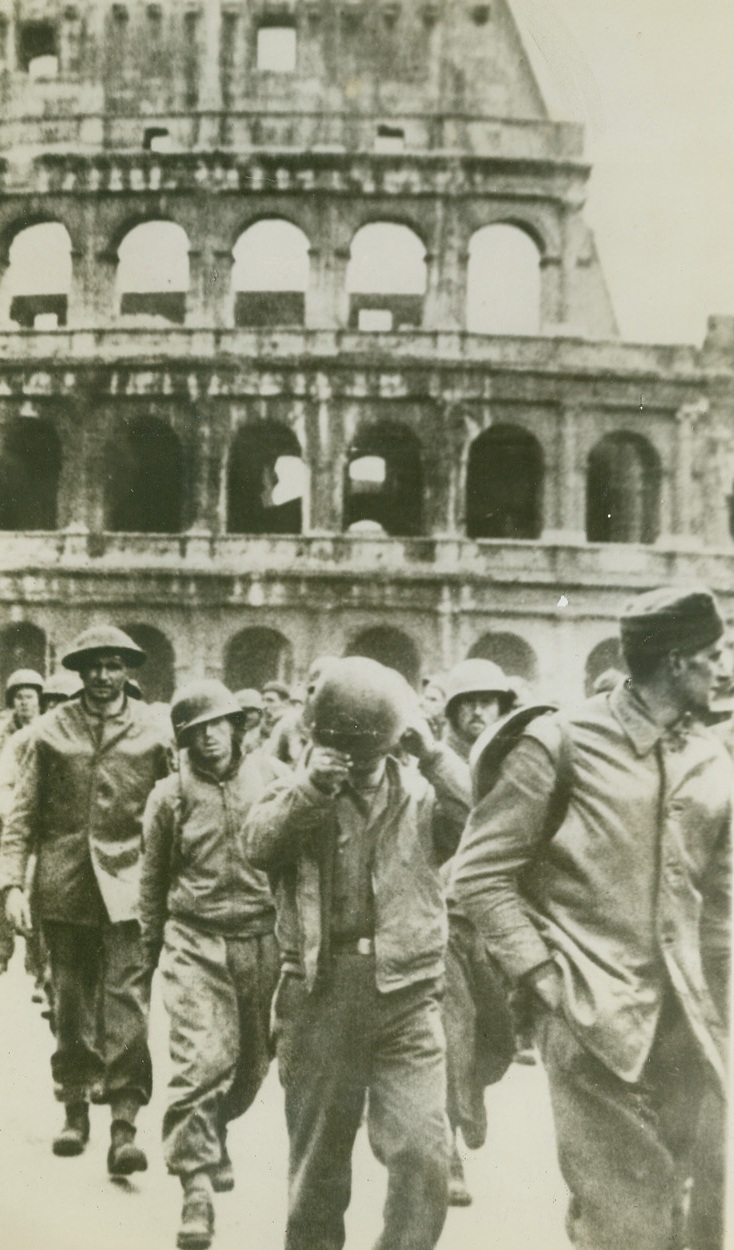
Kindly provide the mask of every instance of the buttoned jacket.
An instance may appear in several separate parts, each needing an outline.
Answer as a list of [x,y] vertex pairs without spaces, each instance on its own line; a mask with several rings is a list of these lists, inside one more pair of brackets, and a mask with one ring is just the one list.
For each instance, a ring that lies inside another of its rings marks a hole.
[[722,745],[710,731],[688,717],[667,732],[655,724],[633,692],[622,685],[608,695],[597,696],[563,718],[571,743],[572,782],[567,810],[560,828],[549,837],[546,820],[562,738],[557,717],[534,722],[505,762],[498,783],[472,812],[454,864],[449,894],[475,924],[506,971],[517,979],[552,958],[563,973],[563,1009],[577,1037],[623,1080],[638,1080],[654,1037],[665,991],[672,987],[710,1064],[723,1080],[725,1046],[723,1020],[729,944],[729,858],[732,806],[732,765]]
[[82,700],[74,698],[37,720],[25,751],[0,847],[0,887],[23,886],[29,852],[37,850],[36,886],[41,917],[89,925],[105,918],[98,903],[100,894],[109,920],[116,922],[135,918],[142,843],[142,819],[145,803],[155,783],[169,772],[169,753],[166,738],[139,701],[126,699],[120,713],[105,720],[87,713]]

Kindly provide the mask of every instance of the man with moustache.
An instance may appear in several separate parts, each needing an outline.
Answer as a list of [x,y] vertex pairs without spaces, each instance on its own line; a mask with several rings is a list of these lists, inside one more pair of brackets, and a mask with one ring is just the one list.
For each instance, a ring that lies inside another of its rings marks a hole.
[[446,721],[444,739],[449,747],[463,760],[468,761],[472,746],[482,732],[508,712],[515,701],[515,696],[507,677],[501,668],[491,661],[479,658],[472,658],[458,662],[450,671],[446,680],[444,713]]
[[152,1075],[147,1033],[149,983],[145,976],[136,911],[141,852],[142,812],[151,789],[169,771],[167,745],[140,701],[128,698],[125,687],[129,669],[142,665],[146,654],[120,629],[104,626],[84,630],[62,660],[64,667],[79,674],[84,692],[38,720],[24,756],[0,848],[0,886],[4,889],[7,916],[21,934],[32,931],[31,911],[24,887],[29,854],[36,850],[36,905],[49,953],[56,1022],[56,1047],[51,1063],[56,1095],[66,1108],[65,1123],[52,1143],[55,1155],[80,1155],[89,1139],[89,1099],[110,1104],[112,1124],[107,1166],[112,1175],[126,1175],[147,1168],[146,1156],[134,1140],[137,1109],[150,1100]]

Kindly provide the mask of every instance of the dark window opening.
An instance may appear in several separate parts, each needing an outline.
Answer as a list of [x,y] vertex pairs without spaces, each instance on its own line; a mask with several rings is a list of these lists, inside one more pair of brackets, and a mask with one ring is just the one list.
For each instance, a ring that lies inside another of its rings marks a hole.
[[174,324],[184,324],[186,316],[186,292],[122,292],[120,310],[122,315],[129,315],[158,316]]
[[276,630],[260,627],[253,627],[242,631],[230,639],[226,647],[224,661],[224,681],[228,688],[234,691],[245,688],[260,689],[267,681],[278,680],[289,684],[292,674],[292,655],[290,642]]
[[478,639],[469,652],[469,658],[479,658],[489,660],[499,665],[507,675],[518,675],[526,681],[531,682],[536,681],[538,670],[537,658],[531,646],[519,636],[506,632],[490,632]]
[[613,542],[650,544],[656,541],[659,531],[660,487],[660,464],[656,453],[647,440],[636,434],[616,433],[605,437],[594,448],[589,457],[587,478],[586,532],[588,541],[603,543]]
[[393,422],[379,422],[358,433],[349,450],[344,489],[344,528],[348,530],[353,526],[366,522],[374,522],[391,536],[417,536],[423,532],[423,474],[420,442],[410,429]]
[[156,628],[143,623],[125,624],[121,627],[145,653],[147,658],[145,663],[139,670],[135,670],[135,678],[139,685],[144,699],[148,702],[170,703],[175,687],[175,659],[173,647],[167,637]]
[[18,622],[7,625],[0,633],[0,687],[4,690],[7,680],[13,672],[21,668],[30,668],[43,675],[46,671],[47,647],[46,637],[43,630],[28,622]]
[[0,457],[0,530],[54,530],[57,524],[57,497],[61,463],[61,452],[58,437],[50,421],[28,418],[16,418],[2,429],[2,453]]
[[349,309],[349,326],[354,329],[386,332],[407,330],[420,327],[422,322],[423,306],[423,296],[414,295],[354,293],[350,296]]
[[377,626],[366,630],[353,639],[345,653],[349,656],[363,656],[374,660],[400,672],[412,686],[417,686],[421,671],[421,661],[419,652],[412,639],[398,630],[385,626]]
[[236,291],[235,296],[234,318],[236,327],[253,327],[278,325],[301,326],[305,325],[305,293],[297,291],[288,292],[282,291],[272,292]]
[[17,55],[19,68],[26,72],[31,72],[31,64],[45,58],[50,61],[58,56],[58,46],[56,29],[54,23],[43,21],[28,21],[19,23],[18,30]]
[[475,539],[534,539],[540,536],[542,524],[543,460],[541,448],[533,436],[518,427],[500,425],[487,430],[475,440],[470,449],[467,474],[466,529],[468,537]]
[[239,534],[299,534],[302,526],[303,465],[301,447],[294,432],[279,422],[270,419],[241,426],[234,437],[230,453],[228,477],[228,532]]
[[377,134],[375,142],[375,151],[386,153],[402,153],[405,148],[405,130],[401,127],[396,127],[383,124],[377,126]]
[[154,152],[166,152],[171,150],[170,131],[164,127],[149,127],[144,129],[143,144],[143,149]]
[[176,533],[182,529],[183,495],[183,457],[178,437],[166,423],[156,418],[143,418],[123,424],[121,431],[107,444],[105,472],[105,528],[113,532]]
[[[61,327],[67,325],[68,299],[67,295],[17,295],[12,298],[10,306],[10,320],[14,322],[23,328],[40,328],[37,321],[38,317],[44,320],[55,318],[57,325]],[[48,320],[44,328],[49,328],[52,323]]]

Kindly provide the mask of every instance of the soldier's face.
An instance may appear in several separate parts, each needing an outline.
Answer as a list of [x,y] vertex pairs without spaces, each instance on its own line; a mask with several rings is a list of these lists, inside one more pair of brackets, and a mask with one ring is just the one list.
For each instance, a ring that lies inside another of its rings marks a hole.
[[275,691],[266,691],[263,696],[263,707],[262,720],[264,728],[269,732],[273,729],[275,725],[280,719],[286,710],[287,704]]
[[93,654],[80,672],[85,692],[95,701],[101,703],[115,702],[122,694],[127,674],[127,669],[120,655],[113,652],[101,652]]
[[23,725],[29,724],[38,714],[40,709],[39,693],[36,688],[27,686],[18,688],[13,697],[13,709],[17,723]]
[[193,727],[189,735],[189,751],[195,762],[213,770],[227,767],[232,760],[234,727],[232,721],[224,716]]
[[676,685],[681,711],[689,711],[695,713],[705,713],[709,709],[713,693],[726,682],[729,670],[727,650],[721,641],[691,654],[672,653],[670,658],[671,668]]
[[460,699],[454,716],[457,731],[464,740],[473,743],[486,728],[497,721],[500,715],[500,701],[496,695],[488,694],[473,694],[464,696]]

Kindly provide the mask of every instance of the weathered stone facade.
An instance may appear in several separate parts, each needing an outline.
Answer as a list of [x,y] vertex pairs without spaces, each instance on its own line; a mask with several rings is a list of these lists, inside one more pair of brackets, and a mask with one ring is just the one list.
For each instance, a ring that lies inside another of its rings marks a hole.
[[[0,671],[24,662],[49,664],[83,624],[104,618],[132,628],[154,656],[147,693],[166,698],[174,679],[207,672],[247,686],[272,675],[300,677],[314,654],[356,649],[394,661],[413,679],[471,652],[490,655],[548,691],[573,692],[614,659],[614,616],[629,591],[676,579],[704,578],[733,609],[730,498],[734,469],[734,330],[726,320],[713,321],[703,350],[621,343],[583,209],[587,178],[580,127],[549,121],[506,0],[480,4],[448,0],[170,0],[160,2],[0,0],[0,526]],[[469,288],[483,290],[474,242],[496,226],[533,243],[538,313],[533,334],[470,330]],[[285,222],[284,244],[302,239],[302,281],[265,287],[242,277],[237,248],[253,226]],[[415,285],[359,283],[356,241],[378,222],[400,227],[418,255]],[[121,286],[126,238],[150,221],[176,225],[181,246],[179,271],[157,289],[138,277]],[[30,229],[51,221],[64,227],[69,266],[65,282],[19,277],[18,240]],[[303,461],[303,495],[277,505],[273,491],[283,459]]]

